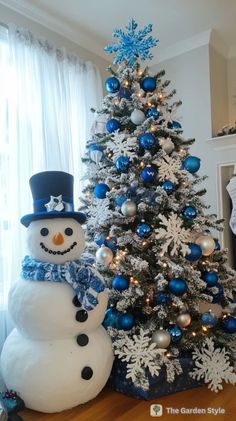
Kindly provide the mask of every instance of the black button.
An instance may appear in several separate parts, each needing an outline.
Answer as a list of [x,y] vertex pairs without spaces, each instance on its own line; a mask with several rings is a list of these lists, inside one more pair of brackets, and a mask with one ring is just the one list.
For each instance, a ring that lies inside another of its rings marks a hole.
[[86,310],[79,310],[78,312],[77,310],[76,316],[76,320],[79,322],[85,322],[87,320],[88,316],[88,314]]
[[86,346],[88,344],[89,340],[88,336],[85,334],[81,334],[77,336],[77,342],[79,346]]
[[81,373],[81,377],[86,380],[92,379],[91,378],[93,375],[93,370],[89,367],[84,367]]
[[78,297],[79,296],[75,295],[72,301],[73,305],[77,307],[81,307],[81,303],[79,302]]

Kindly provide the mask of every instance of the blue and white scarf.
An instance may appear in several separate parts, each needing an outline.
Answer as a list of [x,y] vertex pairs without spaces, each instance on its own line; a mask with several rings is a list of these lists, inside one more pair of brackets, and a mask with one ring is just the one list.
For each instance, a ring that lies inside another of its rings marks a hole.
[[85,256],[79,260],[68,261],[63,264],[56,264],[39,261],[34,259],[27,255],[24,258],[22,264],[22,271],[21,275],[24,279],[32,281],[41,281],[64,282],[68,283],[73,289],[78,297],[78,300],[87,311],[94,309],[98,303],[97,297],[99,293],[105,290],[105,285],[102,280],[93,270],[91,266],[92,262],[91,258]]

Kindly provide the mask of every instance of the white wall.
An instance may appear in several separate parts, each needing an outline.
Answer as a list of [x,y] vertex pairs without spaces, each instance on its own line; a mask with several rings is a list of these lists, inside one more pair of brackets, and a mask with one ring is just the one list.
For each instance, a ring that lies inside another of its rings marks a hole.
[[78,55],[82,59],[91,61],[98,66],[103,81],[107,78],[107,74],[105,70],[110,63],[97,55],[87,50],[75,43],[62,36],[55,32],[50,30],[42,25],[2,5],[0,5],[0,23],[4,23],[6,24],[11,23],[28,28],[35,34],[39,37],[45,38],[52,42],[59,47],[65,47],[69,51],[73,52]]
[[229,59],[227,63],[227,67],[228,85],[228,93],[229,113],[229,124],[235,124],[236,120],[236,57],[232,57],[234,58]]

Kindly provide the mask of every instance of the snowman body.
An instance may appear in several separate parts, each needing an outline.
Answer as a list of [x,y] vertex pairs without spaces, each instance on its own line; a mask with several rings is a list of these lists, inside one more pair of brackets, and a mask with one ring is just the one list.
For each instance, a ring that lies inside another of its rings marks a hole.
[[[66,282],[59,283],[48,280],[43,282],[20,278],[13,286],[9,295],[9,311],[16,327],[9,336],[4,345],[1,357],[1,364],[2,374],[8,389],[14,389],[24,401],[27,407],[42,412],[59,412],[85,402],[95,397],[105,385],[111,371],[113,360],[111,340],[101,324],[103,320],[108,300],[106,291],[100,292],[97,298],[98,304],[88,312],[79,301],[72,287]],[[62,264],[78,259],[83,251],[84,245],[83,231],[79,223],[71,218],[56,218],[33,221],[28,227],[28,246],[31,257],[45,263],[54,264]]]

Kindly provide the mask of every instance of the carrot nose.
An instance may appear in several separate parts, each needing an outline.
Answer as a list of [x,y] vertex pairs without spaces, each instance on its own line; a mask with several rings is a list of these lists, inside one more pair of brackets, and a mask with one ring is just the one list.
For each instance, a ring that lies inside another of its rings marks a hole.
[[61,233],[59,232],[55,234],[52,240],[55,245],[62,245],[60,244],[64,243],[64,239]]

